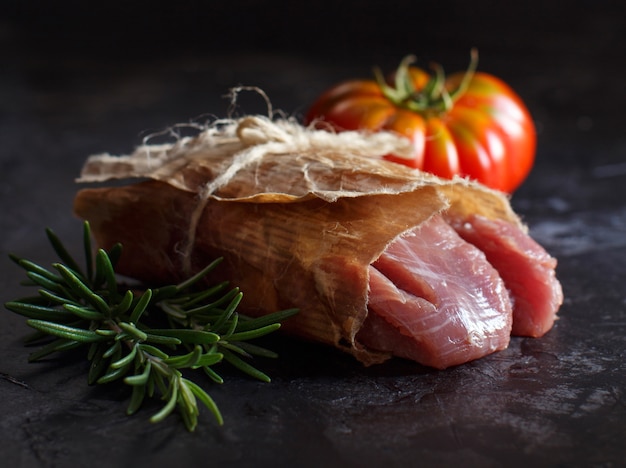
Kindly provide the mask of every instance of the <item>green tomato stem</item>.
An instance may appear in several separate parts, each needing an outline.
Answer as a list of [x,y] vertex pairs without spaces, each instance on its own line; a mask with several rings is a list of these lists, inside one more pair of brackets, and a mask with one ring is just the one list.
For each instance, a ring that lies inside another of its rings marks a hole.
[[411,55],[405,57],[401,62],[396,71],[393,86],[387,83],[378,67],[374,71],[375,78],[384,96],[396,106],[421,114],[433,113],[443,113],[449,111],[457,100],[465,93],[476,71],[478,62],[478,51],[473,48],[470,55],[470,63],[458,87],[448,92],[445,86],[446,77],[443,68],[438,64],[431,65],[435,72],[422,89],[416,89],[410,74],[410,67],[416,60],[415,56]]

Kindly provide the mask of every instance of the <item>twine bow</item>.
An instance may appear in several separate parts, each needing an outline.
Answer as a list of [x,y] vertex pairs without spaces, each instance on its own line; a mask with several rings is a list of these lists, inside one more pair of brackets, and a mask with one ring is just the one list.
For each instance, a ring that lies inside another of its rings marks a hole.
[[189,274],[191,267],[191,254],[194,244],[199,220],[210,197],[226,184],[242,169],[260,160],[267,154],[294,154],[315,151],[323,152],[332,150],[350,151],[366,157],[380,158],[384,155],[391,153],[409,158],[414,150],[408,139],[401,138],[390,133],[378,133],[366,134],[354,131],[337,133],[304,127],[291,120],[273,120],[259,116],[247,116],[224,128],[223,136],[234,133],[243,147],[234,157],[230,166],[216,178],[205,185],[199,194],[199,201],[191,217],[187,240],[183,252],[185,273]]
[[227,166],[221,173],[198,190],[198,203],[191,216],[187,239],[182,250],[184,272],[189,274],[191,269],[191,255],[196,238],[198,223],[208,201],[240,171],[270,154],[291,155],[306,153],[348,152],[365,157],[379,159],[388,154],[409,158],[415,153],[410,140],[388,132],[368,133],[355,131],[335,132],[302,126],[293,119],[273,119],[263,116],[247,116],[239,119],[220,120],[202,129],[198,136],[181,138],[171,144],[147,144],[148,139],[129,156],[114,156],[103,154],[90,157],[84,167],[78,182],[97,182],[115,178],[144,177],[167,180],[178,170],[192,160],[213,160]]

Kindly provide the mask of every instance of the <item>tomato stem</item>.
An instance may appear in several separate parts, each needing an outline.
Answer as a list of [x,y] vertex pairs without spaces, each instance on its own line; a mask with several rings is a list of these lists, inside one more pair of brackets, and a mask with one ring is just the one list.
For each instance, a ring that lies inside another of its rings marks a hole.
[[450,110],[453,106],[455,101],[465,93],[475,73],[478,62],[478,52],[474,47],[470,53],[470,63],[458,87],[453,90],[448,90],[445,85],[446,78],[443,68],[440,64],[430,65],[434,72],[423,88],[417,89],[410,73],[412,64],[416,61],[416,56],[408,55],[402,60],[395,73],[393,87],[385,80],[379,67],[374,69],[375,78],[385,97],[398,106],[419,113],[429,113],[433,112],[440,113]]

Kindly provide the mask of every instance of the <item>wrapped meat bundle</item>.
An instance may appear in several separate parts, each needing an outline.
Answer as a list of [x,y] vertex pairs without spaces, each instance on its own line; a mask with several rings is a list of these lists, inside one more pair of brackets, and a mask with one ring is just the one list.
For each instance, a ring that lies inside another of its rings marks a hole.
[[511,334],[539,337],[551,329],[563,297],[561,287],[555,275],[556,260],[532,239],[504,195],[463,179],[445,180],[381,159],[386,153],[401,154],[409,150],[407,141],[390,134],[333,133],[305,128],[292,121],[251,116],[211,126],[194,137],[182,138],[171,144],[141,146],[130,156],[97,155],[88,159],[79,182],[101,182],[113,179],[131,179],[131,184],[82,189],[75,199],[75,213],[90,221],[97,243],[106,248],[120,241],[125,247],[118,269],[123,274],[151,283],[174,282],[199,269],[217,256],[225,258],[217,272],[245,291],[241,311],[254,316],[296,306],[301,312],[283,324],[287,332],[349,352],[367,366],[395,355],[440,369],[470,361],[507,347]]

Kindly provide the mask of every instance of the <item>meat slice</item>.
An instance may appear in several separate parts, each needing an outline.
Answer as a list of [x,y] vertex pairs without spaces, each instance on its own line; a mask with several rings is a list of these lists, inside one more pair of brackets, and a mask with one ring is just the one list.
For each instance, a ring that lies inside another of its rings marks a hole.
[[484,252],[488,260],[499,272],[509,290],[513,303],[513,319],[512,334],[518,336],[541,337],[553,326],[559,308],[563,301],[563,291],[555,273],[557,261],[547,253],[545,249],[524,232],[509,223],[499,220],[492,220],[475,215],[465,219],[447,219],[462,238],[474,245]]
[[369,347],[414,360],[422,364],[441,369],[473,360],[507,347],[509,342],[512,322],[512,309],[508,293],[502,279],[480,250],[462,239],[440,216],[434,216],[429,221],[392,243],[370,268],[369,314],[357,338]]

